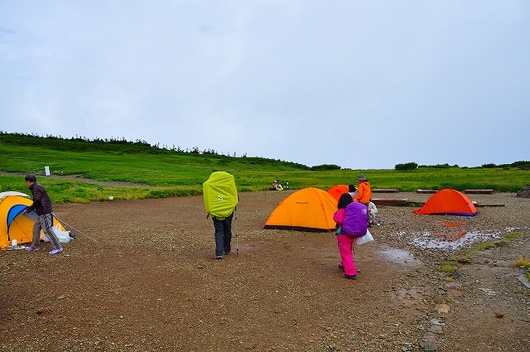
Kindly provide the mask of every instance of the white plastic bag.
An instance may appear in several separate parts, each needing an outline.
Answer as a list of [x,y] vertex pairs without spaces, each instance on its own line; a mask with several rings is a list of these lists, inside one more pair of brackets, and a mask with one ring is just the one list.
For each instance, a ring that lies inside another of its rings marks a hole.
[[360,237],[356,237],[355,240],[355,244],[357,245],[361,245],[374,241],[373,237],[370,232],[368,228],[366,234]]
[[[69,243],[72,239],[72,237],[70,237],[70,232],[66,231],[63,231],[56,226],[53,226],[52,228],[54,232],[60,243]],[[45,234],[41,232],[40,239],[45,242],[49,242],[49,240]]]

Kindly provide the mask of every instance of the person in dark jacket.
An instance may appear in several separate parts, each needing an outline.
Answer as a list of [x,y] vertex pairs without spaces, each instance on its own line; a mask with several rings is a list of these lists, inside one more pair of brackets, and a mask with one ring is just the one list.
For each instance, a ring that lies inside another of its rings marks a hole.
[[38,216],[38,220],[34,224],[32,233],[33,233],[32,245],[26,248],[27,251],[39,251],[40,247],[40,232],[42,230],[51,243],[53,248],[49,253],[53,255],[63,252],[63,249],[52,227],[53,221],[53,212],[51,200],[43,186],[36,182],[36,176],[30,174],[25,177],[26,184],[32,193],[33,201],[31,205],[27,207],[23,214],[26,214],[34,210],[35,210]]

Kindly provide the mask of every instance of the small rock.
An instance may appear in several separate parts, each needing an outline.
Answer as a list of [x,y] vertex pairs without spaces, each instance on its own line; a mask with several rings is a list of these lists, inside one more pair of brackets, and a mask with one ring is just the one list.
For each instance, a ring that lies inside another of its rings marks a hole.
[[429,342],[423,341],[421,342],[420,343],[420,347],[421,347],[426,351],[437,351],[437,343],[435,342]]
[[428,331],[434,333],[438,334],[442,334],[443,332],[443,330],[441,326],[437,325],[434,325],[430,327]]
[[438,313],[448,313],[450,309],[448,305],[446,304],[437,304],[435,308]]
[[504,317],[504,313],[500,312],[495,312],[496,319],[497,318],[502,318]]
[[445,323],[444,322],[437,319],[432,319],[429,321],[432,325],[445,326]]
[[528,186],[523,189],[523,190],[517,192],[517,197],[528,198],[530,198],[530,186]]
[[457,282],[450,282],[445,285],[445,287],[448,289],[453,288],[457,289],[455,288],[461,288],[462,286],[462,284]]

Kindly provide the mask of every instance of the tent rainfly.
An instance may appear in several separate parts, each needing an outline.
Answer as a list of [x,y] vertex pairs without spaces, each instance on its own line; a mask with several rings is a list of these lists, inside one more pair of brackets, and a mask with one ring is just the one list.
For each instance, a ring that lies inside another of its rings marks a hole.
[[345,193],[348,193],[349,188],[345,185],[341,184],[340,185],[336,185],[328,189],[328,194],[329,193],[338,201],[341,195]]
[[327,192],[323,190],[315,188],[306,188],[294,192],[285,199],[281,201],[269,217],[264,226],[265,229],[282,229],[303,231],[316,232],[335,231],[335,223],[332,216],[337,209],[337,202],[333,196]]
[[414,214],[426,215],[424,214],[443,215],[473,216],[477,214],[477,209],[471,200],[465,194],[453,189],[444,189],[432,195],[420,209],[413,210]]

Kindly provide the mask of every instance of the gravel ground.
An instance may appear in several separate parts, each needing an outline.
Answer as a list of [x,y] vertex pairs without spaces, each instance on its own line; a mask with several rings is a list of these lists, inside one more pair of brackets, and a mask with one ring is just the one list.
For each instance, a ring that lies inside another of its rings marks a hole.
[[[370,229],[376,241],[355,248],[355,260],[360,272],[356,281],[344,279],[337,267],[339,256],[334,234],[263,230],[263,224],[277,204],[293,191],[242,193],[234,226],[233,253],[220,260],[214,260],[212,221],[205,216],[201,197],[189,197],[135,201],[111,201],[83,205],[69,204],[54,207],[56,213],[78,238],[65,245],[65,252],[56,256],[48,256],[49,244],[43,243],[41,252],[7,251],[0,253],[0,318],[2,329],[1,349],[5,351],[59,350],[64,351],[248,351],[530,351],[530,290],[519,279],[522,272],[513,266],[515,260],[530,256],[530,199],[517,198],[515,194],[471,195],[471,199],[477,201],[479,214],[474,217],[413,215],[411,207],[381,206],[376,220],[383,223]],[[502,242],[492,248],[474,252],[451,278],[441,271],[441,265],[460,249],[485,240],[501,239],[514,232],[523,235]],[[393,198],[424,202],[430,195],[411,193],[374,194],[374,198]]]

